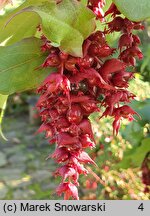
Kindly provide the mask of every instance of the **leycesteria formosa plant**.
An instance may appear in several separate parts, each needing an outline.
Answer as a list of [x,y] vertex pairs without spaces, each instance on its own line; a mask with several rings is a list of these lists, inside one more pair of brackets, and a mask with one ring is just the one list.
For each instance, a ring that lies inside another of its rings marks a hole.
[[[59,166],[53,175],[57,176],[61,176],[61,182],[56,189],[56,193],[60,195],[64,194],[64,199],[78,199],[79,176],[89,174],[85,164],[91,164],[97,166],[87,153],[85,149],[92,149],[96,145],[89,117],[92,113],[97,112],[100,114],[100,118],[110,116],[113,118],[113,134],[117,136],[122,119],[134,120],[134,115],[140,117],[128,104],[137,96],[128,91],[129,81],[134,78],[136,59],[142,59],[143,55],[139,47],[141,43],[140,39],[136,34],[137,30],[143,30],[144,26],[140,21],[148,17],[147,7],[147,0],[144,0],[145,4],[141,4],[141,1],[127,0],[125,5],[123,0],[115,0],[108,6],[107,0],[90,0],[86,1],[70,0],[36,0],[28,0],[4,16],[0,25],[1,30],[0,41],[3,45],[0,49],[0,92],[4,98],[13,93],[35,88],[37,87],[37,92],[40,96],[36,106],[42,121],[38,133],[45,132],[50,145],[55,144],[56,146],[55,151],[47,158],[53,158]],[[117,47],[111,47],[107,40],[108,35],[119,31],[120,35]],[[143,10],[143,13],[138,15],[130,10],[131,5],[136,9]],[[20,23],[20,35],[15,26]],[[9,1],[2,1],[3,5]]]

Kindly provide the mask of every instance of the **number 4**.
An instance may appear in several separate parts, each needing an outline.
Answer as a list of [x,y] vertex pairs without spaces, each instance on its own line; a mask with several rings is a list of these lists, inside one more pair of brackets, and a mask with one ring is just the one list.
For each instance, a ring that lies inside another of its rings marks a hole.
[[138,208],[139,210],[143,211],[144,210],[143,203],[141,203]]

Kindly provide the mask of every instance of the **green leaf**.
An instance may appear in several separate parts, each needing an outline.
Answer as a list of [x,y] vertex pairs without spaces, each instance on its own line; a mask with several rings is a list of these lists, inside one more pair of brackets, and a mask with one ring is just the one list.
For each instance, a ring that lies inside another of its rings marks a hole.
[[113,1],[116,5],[119,10],[124,15],[129,19],[133,21],[141,21],[145,19],[150,17],[150,1],[148,0],[113,0]]
[[50,41],[51,41],[59,46],[63,51],[75,56],[82,56],[82,46],[84,39],[88,37],[93,31],[95,27],[94,19],[94,14],[80,2],[77,2],[73,0],[63,0],[61,3],[57,4],[55,2],[43,3],[43,5],[33,7],[28,9],[29,11],[33,11],[37,13],[38,13],[42,20],[42,28],[44,33]]
[[146,155],[150,150],[150,138],[146,138],[144,139],[143,139],[140,146],[138,147],[136,147],[126,152],[124,157],[123,160],[115,167],[126,169],[130,167],[140,167]]
[[8,98],[8,95],[1,95],[0,93],[0,136],[5,140],[7,140],[4,135],[2,131],[2,123],[4,112],[6,107],[6,103]]
[[135,167],[137,167],[141,166],[142,163],[147,153],[150,152],[150,138],[144,138],[146,139],[142,140],[142,142],[141,146],[138,147],[135,152],[132,156],[132,162]]
[[126,127],[122,129],[121,132],[122,135],[124,139],[130,142],[132,146],[136,146],[140,144],[140,143],[143,138],[143,131],[141,125],[140,126],[139,122],[133,121],[131,123],[125,126]]
[[21,11],[27,7],[34,5],[38,5],[44,2],[49,1],[47,0],[27,0],[20,6],[4,16],[1,16],[0,21],[0,33],[1,31],[0,38],[0,43],[3,43],[3,41],[5,45],[10,45],[23,39],[23,38],[27,38],[35,35],[36,31],[36,28],[40,22],[40,17],[36,14],[32,12],[27,12],[21,13]]
[[41,42],[39,39],[35,38],[29,38],[15,44],[11,46],[4,47],[0,47],[0,93],[3,94],[11,94],[15,92],[19,92],[35,88],[39,85],[52,69],[48,71],[46,70],[36,70],[36,68],[40,66],[43,62],[46,57],[41,53],[40,48]]
[[138,122],[142,124],[142,123],[146,124],[144,123],[149,123],[150,121],[150,114],[149,116],[150,110],[150,98],[145,99],[147,100],[141,101],[135,101],[137,100],[132,101],[130,105],[135,111],[139,113],[141,117],[141,121],[138,120]]
[[2,19],[0,22],[1,29],[0,27],[1,32],[0,37],[0,43],[3,43],[3,41],[5,45],[10,45],[23,39],[23,38],[27,38],[35,35],[35,34],[37,30],[36,28],[40,22],[39,16],[36,14],[35,14],[28,12],[24,12],[26,13],[22,13],[14,17],[8,24],[9,25],[4,26],[5,23],[4,23]]

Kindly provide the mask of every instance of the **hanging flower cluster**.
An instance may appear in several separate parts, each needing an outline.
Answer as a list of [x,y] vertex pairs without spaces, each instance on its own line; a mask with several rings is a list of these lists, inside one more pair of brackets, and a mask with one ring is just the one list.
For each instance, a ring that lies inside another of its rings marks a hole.
[[[134,120],[133,115],[138,115],[132,108],[127,105],[135,96],[127,90],[129,80],[134,77],[134,73],[126,71],[129,66],[135,66],[136,58],[142,59],[143,55],[138,46],[141,43],[139,37],[133,34],[133,30],[138,30],[143,29],[142,23],[133,22],[123,17],[113,3],[104,15],[102,8],[105,4],[105,0],[88,0],[88,6],[102,22],[109,13],[112,17],[112,21],[106,24],[107,28],[103,31],[96,31],[85,40],[83,44],[83,58],[75,57],[63,52],[58,48],[52,46],[49,40],[43,34],[41,38],[43,42],[42,51],[49,54],[42,65],[43,68],[52,67],[57,69],[47,77],[38,89],[38,93],[41,95],[36,106],[39,111],[40,116],[43,123],[37,132],[46,132],[46,138],[49,139],[50,144],[56,143],[56,148],[53,154],[48,157],[55,159],[60,166],[55,172],[55,176],[62,176],[62,183],[57,187],[56,191],[58,195],[64,194],[64,199],[68,199],[71,197],[75,199],[79,199],[78,195],[79,177],[80,173],[86,175],[88,172],[84,166],[88,163],[96,165],[95,163],[85,151],[88,147],[92,149],[95,145],[94,137],[89,119],[89,115],[94,112],[101,112],[101,107],[106,108],[101,117],[111,116],[114,118],[113,125],[114,134],[118,133],[121,121],[124,118],[130,121]],[[109,46],[106,40],[106,35],[116,31],[121,33],[118,45],[118,58],[111,57],[117,50]]]

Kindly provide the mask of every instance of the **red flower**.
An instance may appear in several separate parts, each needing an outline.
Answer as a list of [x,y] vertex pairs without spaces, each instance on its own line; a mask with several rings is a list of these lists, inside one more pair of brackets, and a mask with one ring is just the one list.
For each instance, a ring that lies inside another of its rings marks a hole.
[[70,123],[75,123],[76,124],[80,123],[83,117],[81,106],[80,106],[77,104],[73,104],[72,106],[71,104],[71,108],[67,111],[67,118]]
[[123,47],[124,47],[128,48],[132,46],[133,40],[133,36],[131,34],[125,33],[120,37],[118,46],[120,50],[121,51]]
[[109,14],[113,14],[111,15],[113,18],[117,15],[120,15],[121,14],[120,11],[119,11],[114,3],[113,2],[105,13],[105,17],[106,16]]
[[57,162],[60,163],[66,161],[69,157],[70,154],[69,153],[66,148],[62,147],[60,148],[56,148],[53,154],[48,157],[49,158],[50,157],[56,159]]
[[109,31],[107,32],[111,32],[110,33],[115,31],[118,32],[123,30],[124,26],[124,19],[122,17],[118,16],[116,17],[110,22],[108,24]]
[[[62,178],[63,183],[66,179],[71,177],[76,176],[76,177],[77,178],[77,172],[74,168],[67,165],[63,165],[65,166],[60,167],[55,171],[54,175],[60,175]],[[76,181],[78,180],[76,179]]]
[[68,133],[62,133],[64,132],[60,133],[57,135],[57,142],[59,147],[67,147],[69,145],[73,145],[78,143],[79,141],[77,137],[72,136]]
[[85,148],[90,147],[92,149],[94,146],[95,148],[95,143],[92,141],[91,140],[88,134],[84,134],[86,135],[82,135],[80,138],[80,141],[82,145],[82,148]]
[[116,73],[124,69],[125,69],[126,65],[118,59],[113,58],[109,60],[106,60],[102,67],[100,69],[100,73],[104,80],[107,82],[109,81],[109,78],[111,74]]
[[111,81],[115,87],[116,86],[121,88],[125,87],[123,88],[128,88],[128,84],[129,80],[133,78],[134,76],[134,74],[133,73],[122,70],[114,74],[111,80]]
[[42,65],[42,67],[55,67],[59,66],[61,61],[60,60],[60,59],[56,53],[52,53],[48,55],[48,56]]
[[82,152],[78,154],[80,155],[76,158],[80,161],[78,162],[86,163],[90,163],[96,165],[94,166],[98,166],[96,164],[89,156],[86,152],[82,151]]
[[121,53],[119,57],[121,60],[122,60],[126,63],[130,65],[135,66],[135,57],[139,57],[137,58],[142,59],[143,57],[143,55],[140,49],[136,46],[131,46],[133,47],[128,48],[122,52]]
[[115,119],[113,123],[113,129],[115,134],[115,131],[117,135],[120,127],[120,121],[122,117],[128,119],[130,121],[134,120],[134,119],[133,115],[137,115],[140,119],[141,118],[139,114],[136,112],[130,107],[126,105],[123,106],[118,108],[115,108],[112,115],[116,118]]
[[58,195],[62,195],[60,194],[64,193],[64,200],[69,200],[70,198],[71,197],[72,197],[77,200],[79,200],[77,187],[73,184],[69,182],[65,182],[67,183],[62,183],[57,187],[56,192]]
[[91,10],[93,10],[93,11],[99,20],[100,19],[102,21],[104,21],[104,13],[102,9],[105,5],[105,3],[106,5],[105,0],[88,0],[88,5]]

